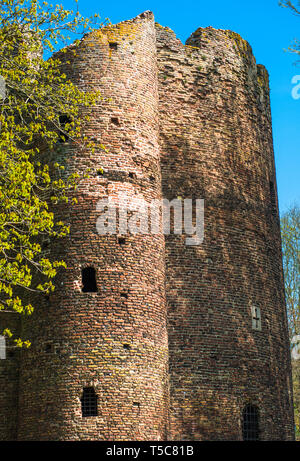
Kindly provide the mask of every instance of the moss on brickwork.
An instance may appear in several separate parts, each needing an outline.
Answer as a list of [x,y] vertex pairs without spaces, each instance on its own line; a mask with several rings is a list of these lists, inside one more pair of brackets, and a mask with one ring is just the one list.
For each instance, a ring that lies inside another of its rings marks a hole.
[[233,40],[236,45],[236,48],[240,55],[244,57],[249,58],[250,55],[252,55],[252,50],[248,42],[242,38],[239,34],[229,30],[225,30],[224,33],[232,40]]
[[[51,247],[52,256],[67,261],[67,270],[59,274],[56,281],[57,288],[49,300],[37,298],[33,302],[40,307],[23,326],[23,333],[33,341],[31,348],[2,369],[0,397],[0,438],[24,440],[242,440],[242,409],[250,403],[259,408],[260,438],[264,440],[292,440],[293,431],[290,363],[280,244],[280,234],[276,188],[270,193],[270,186],[276,184],[267,72],[263,66],[256,66],[250,47],[239,35],[229,31],[198,28],[184,46],[170,29],[154,23],[153,13],[146,12],[132,20],[106,27],[84,38],[75,54],[66,52],[66,74],[80,86],[99,90],[104,98],[92,111],[85,127],[86,136],[101,140],[107,149],[91,154],[69,143],[57,155],[65,159],[68,171],[91,172],[89,177],[83,177],[76,192],[77,204],[58,208],[58,215],[71,224],[71,235]],[[150,202],[157,199],[204,199],[205,225],[204,241],[200,245],[186,246],[186,235],[143,234],[99,235],[96,228],[99,200],[119,197]],[[93,386],[98,399],[98,416],[82,417],[81,400],[83,388]],[[94,267],[97,292],[82,292],[82,270]],[[252,329],[253,305],[262,311],[262,331]]]
[[120,40],[134,40],[141,31],[142,29],[139,24],[133,23],[129,23],[125,22],[117,25],[109,25],[103,28],[96,31],[89,35],[89,39],[98,41],[101,43],[111,43],[120,42]]
[[[264,440],[292,440],[293,426],[288,341],[280,249],[280,234],[277,209],[276,215],[272,214],[269,178],[275,178],[275,171],[269,102],[258,89],[257,77],[267,96],[267,73],[259,65],[257,71],[250,45],[236,33],[211,28],[199,29],[187,40],[187,45],[198,46],[200,51],[188,54],[185,47],[175,38],[173,40],[162,31],[158,33],[158,66],[161,71],[167,66],[172,72],[166,82],[159,72],[161,163],[164,195],[170,199],[177,196],[205,198],[205,237],[201,247],[187,248],[182,238],[166,237],[166,291],[169,308],[169,333],[170,398],[171,404],[169,438],[174,439],[190,439],[192,433],[195,440],[242,440],[241,419],[244,406],[250,402],[260,409],[260,438]],[[260,334],[251,329],[251,305],[261,306],[264,316],[264,328]],[[276,358],[276,367],[269,354],[271,350]],[[270,380],[278,391],[270,392]]]
[[171,33],[175,35],[175,32],[170,28],[166,26],[163,26],[156,22],[155,25],[158,29],[160,29],[169,33]]
[[257,65],[257,80],[260,87],[265,89],[268,90],[269,88],[269,75],[267,69],[262,65]]

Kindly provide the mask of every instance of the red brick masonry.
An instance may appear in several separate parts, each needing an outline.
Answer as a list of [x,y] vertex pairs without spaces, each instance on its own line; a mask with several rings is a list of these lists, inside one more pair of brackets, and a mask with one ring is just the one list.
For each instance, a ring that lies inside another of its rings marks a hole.
[[[85,152],[72,145],[63,145],[59,160],[65,163],[68,171],[91,169],[90,177],[81,181],[77,195],[79,203],[62,210],[62,218],[71,224],[71,236],[54,244],[53,256],[65,259],[68,267],[56,280],[56,290],[49,300],[39,297],[35,314],[23,326],[23,335],[32,339],[32,348],[0,362],[0,438],[24,440],[242,440],[242,411],[247,404],[255,405],[259,412],[259,437],[263,440],[292,440],[294,436],[290,362],[282,269],[281,247],[267,70],[256,62],[248,43],[231,31],[199,28],[183,46],[171,30],[154,23],[152,12],[146,12],[134,19],[101,29],[84,37],[74,58],[71,45],[65,56],[72,62],[65,67],[69,76],[83,89],[99,89],[104,99],[93,111],[86,128],[87,135],[103,143],[109,151]],[[119,193],[147,200],[179,197],[205,200],[205,233],[203,245],[187,247],[184,235],[126,235],[122,243],[116,235],[99,236],[96,229],[98,200]],[[82,417],[81,400],[84,387],[94,387],[98,400],[98,416]],[[81,270],[90,266],[95,267],[98,292],[82,293]],[[261,312],[261,330],[253,330],[251,311],[255,305]]]

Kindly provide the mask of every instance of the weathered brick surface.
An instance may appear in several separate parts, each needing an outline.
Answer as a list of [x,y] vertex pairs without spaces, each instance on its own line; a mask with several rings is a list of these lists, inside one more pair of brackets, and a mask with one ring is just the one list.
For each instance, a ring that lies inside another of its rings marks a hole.
[[[71,237],[53,244],[53,256],[65,259],[68,267],[56,280],[57,289],[49,301],[39,297],[36,313],[23,327],[23,335],[32,337],[32,347],[21,354],[17,438],[21,440],[152,440],[156,439],[217,440],[241,440],[241,413],[247,403],[259,406],[261,438],[267,440],[289,440],[293,438],[292,403],[286,315],[283,285],[278,212],[267,73],[263,66],[257,66],[249,45],[234,33],[210,28],[196,30],[185,47],[169,29],[154,25],[153,13],[147,12],[134,19],[91,34],[83,39],[76,57],[72,57],[70,48],[67,54],[72,63],[65,70],[82,88],[98,88],[105,99],[94,109],[86,128],[87,135],[100,140],[109,150],[90,153],[66,144],[60,157],[70,171],[91,169],[90,177],[81,181],[77,195],[79,203],[61,210],[62,217],[71,224]],[[202,246],[185,246],[185,236],[125,235],[125,245],[120,245],[116,235],[99,236],[96,230],[97,200],[121,193],[150,201],[155,198],[205,198],[205,237]],[[12,385],[6,394],[0,390],[0,408],[7,412],[0,425],[0,438],[15,438],[16,426],[13,420],[17,408],[12,402],[17,392]],[[98,416],[82,419],[80,397],[85,386],[94,386],[98,397]],[[91,265],[96,268],[98,293],[81,293],[81,268]],[[252,305],[260,307],[262,314],[262,331],[252,330],[251,309]],[[9,409],[11,429],[4,428]],[[12,367],[13,382],[17,382],[17,367]],[[270,193],[270,181],[275,185],[274,195]],[[104,169],[104,175],[98,175],[99,167]]]
[[[19,349],[12,347],[13,345],[6,341],[6,360],[0,360],[0,440],[15,440],[17,436],[17,419],[18,397],[19,364],[19,357],[20,353]],[[19,332],[19,317],[17,314],[9,313],[2,313],[0,319],[0,331],[4,331],[4,328],[9,328],[14,331]]]
[[[269,100],[268,75],[262,66],[257,67],[250,46],[235,33],[210,28],[197,30],[184,47],[173,32],[157,26],[158,45],[160,116],[160,140],[162,159],[163,195],[170,199],[176,196],[205,199],[205,237],[202,246],[187,247],[182,236],[170,236],[166,241],[166,289],[168,305],[170,380],[171,391],[170,438],[210,440],[238,440],[242,437],[241,416],[244,406],[249,402],[258,406],[260,411],[261,438],[268,440],[285,440],[293,437],[290,380],[290,365],[280,249],[280,236],[277,202],[272,206],[270,192],[270,181],[276,184],[272,139]],[[262,314],[262,331],[252,330],[251,309],[252,305],[260,307]]]
[[[72,65],[72,76],[82,87],[100,89],[104,98],[112,97],[112,101],[103,101],[93,113],[86,130],[88,136],[98,137],[108,150],[108,155],[99,150],[93,154],[66,148],[66,160],[69,171],[76,169],[83,172],[90,167],[90,178],[82,181],[78,190],[79,204],[65,211],[65,217],[71,224],[71,235],[68,241],[56,246],[54,251],[67,262],[68,268],[57,282],[58,288],[47,306],[41,308],[34,320],[35,336],[31,350],[24,354],[21,371],[19,430],[19,439],[58,439],[62,440],[103,439],[165,439],[168,407],[166,307],[164,284],[164,235],[125,236],[125,245],[119,245],[116,235],[99,236],[96,229],[97,200],[123,192],[130,197],[150,199],[161,197],[160,156],[158,141],[158,109],[155,31],[153,19],[146,16],[95,33],[84,40]],[[94,386],[98,397],[99,417],[82,418],[80,402],[83,386]],[[98,293],[81,293],[81,267],[93,265],[97,273]],[[118,43],[118,50],[110,49],[109,42]],[[46,344],[53,345],[53,351],[45,353]],[[96,174],[99,168],[104,168],[104,176]],[[119,118],[119,124],[112,123],[112,118]],[[38,353],[38,369],[34,368]],[[32,318],[27,327],[32,328]],[[150,175],[154,176],[154,182],[149,179]],[[123,347],[128,344],[131,350]]]

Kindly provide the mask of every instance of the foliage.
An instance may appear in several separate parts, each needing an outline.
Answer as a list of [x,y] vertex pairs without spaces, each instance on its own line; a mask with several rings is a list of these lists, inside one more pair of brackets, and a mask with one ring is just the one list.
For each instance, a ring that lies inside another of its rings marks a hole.
[[299,271],[300,267],[300,243],[299,239],[300,231],[300,209],[297,205],[292,208],[285,213],[284,213],[281,219],[282,248],[283,254],[283,259],[286,299],[289,324],[289,328],[290,340],[296,335],[300,335],[300,275]]
[[[281,218],[281,224],[282,244],[285,285],[286,298],[289,326],[289,334],[291,342],[294,336],[300,335],[300,275],[299,271],[300,267],[300,247],[299,242],[300,220],[300,209],[297,205],[287,211]],[[296,428],[296,437],[300,438],[300,360],[292,360],[294,408]],[[295,348],[295,343],[291,345]]]
[[296,360],[298,361],[293,361],[293,386],[294,408],[295,422],[296,428],[296,436],[297,440],[300,440],[300,360]]
[[[300,17],[300,0],[296,1],[284,0],[279,0],[279,5],[285,8],[288,8],[295,15],[299,17]],[[297,39],[295,39],[291,46],[287,49],[290,51],[299,55],[300,55],[300,41]]]
[[[69,191],[75,189],[79,176],[75,173],[68,176],[63,172],[64,166],[57,163],[51,164],[44,159],[51,156],[42,155],[55,150],[58,142],[62,136],[82,147],[93,150],[95,146],[83,136],[84,117],[79,117],[80,111],[93,106],[100,96],[98,93],[84,92],[70,82],[63,72],[60,60],[54,55],[45,61],[43,55],[52,53],[58,45],[66,44],[70,38],[67,34],[82,34],[92,29],[98,22],[98,15],[88,19],[82,17],[78,11],[69,11],[58,5],[39,4],[38,0],[0,0],[0,74],[4,80],[6,88],[5,98],[0,99],[0,311],[17,313],[23,315],[30,315],[33,310],[32,304],[25,301],[27,291],[48,293],[54,290],[53,280],[59,268],[65,266],[64,261],[52,261],[43,254],[41,243],[45,238],[66,236],[70,230],[66,224],[56,219],[51,202],[55,204],[68,201]],[[13,337],[16,346],[29,345],[28,341]],[[15,333],[5,328],[2,334],[10,337]],[[76,52],[77,40],[74,46]]]

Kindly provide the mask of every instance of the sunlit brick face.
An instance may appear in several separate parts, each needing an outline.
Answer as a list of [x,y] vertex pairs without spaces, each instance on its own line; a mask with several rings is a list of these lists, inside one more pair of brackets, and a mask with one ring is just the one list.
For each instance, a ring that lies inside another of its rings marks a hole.
[[[80,172],[80,181],[76,191],[77,205],[71,201],[58,207],[57,218],[70,224],[70,235],[47,246],[50,258],[66,261],[66,269],[60,271],[55,281],[56,290],[48,297],[29,297],[37,308],[31,317],[23,322],[22,335],[32,341],[32,347],[8,360],[0,360],[0,440],[243,440],[259,436],[260,440],[293,440],[293,422],[290,386],[290,364],[282,271],[268,79],[267,70],[256,63],[250,47],[237,33],[209,28],[197,30],[184,46],[170,29],[155,24],[153,14],[146,11],[135,19],[101,29],[85,36],[76,50],[71,46],[57,56],[64,60],[64,73],[82,88],[99,90],[102,97],[85,122],[84,135],[105,145],[91,153],[62,137],[55,154],[67,173]],[[186,247],[185,235],[131,234],[118,229],[113,234],[99,235],[96,226],[99,200],[119,196],[149,202],[163,199],[204,199],[205,234],[203,244]],[[259,312],[251,309],[260,308],[261,329],[252,327],[259,321]]]

